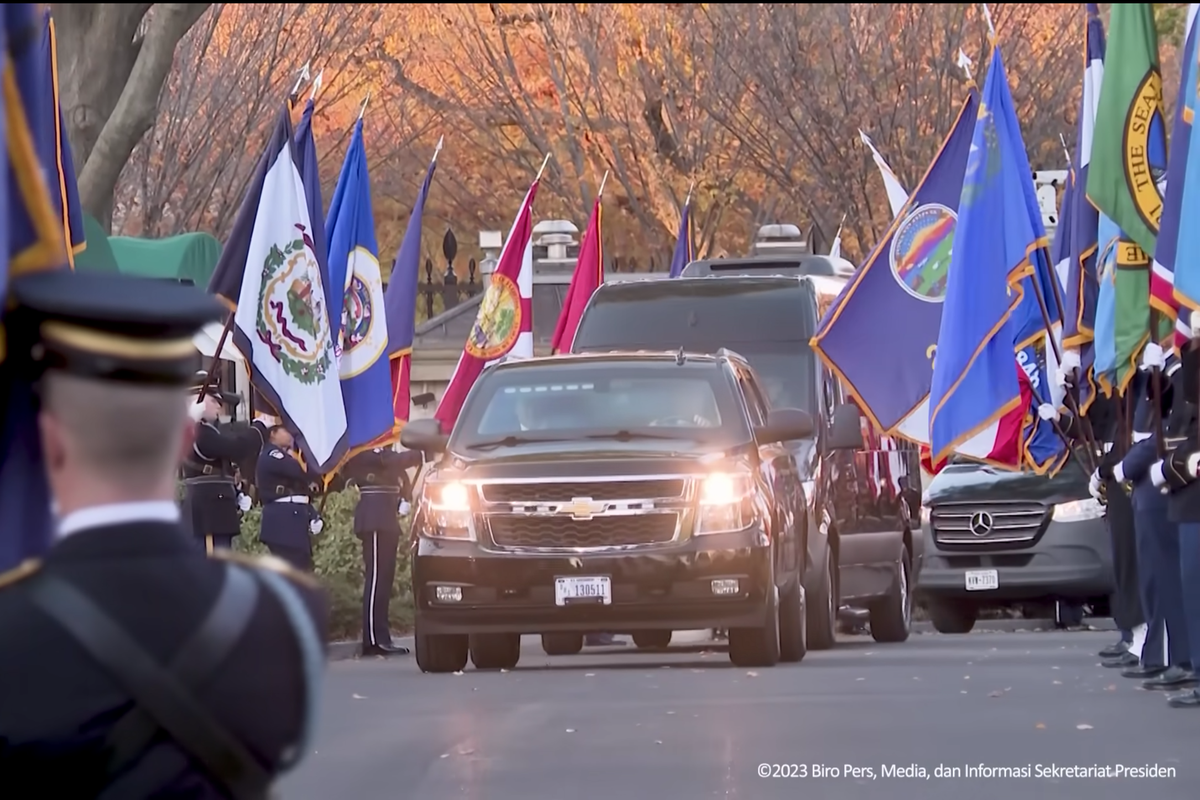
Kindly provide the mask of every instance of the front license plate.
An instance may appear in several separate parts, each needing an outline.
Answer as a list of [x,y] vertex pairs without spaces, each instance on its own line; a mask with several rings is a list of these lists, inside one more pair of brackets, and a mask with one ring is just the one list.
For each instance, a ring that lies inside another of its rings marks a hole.
[[595,603],[607,605],[612,603],[611,579],[605,575],[595,577],[556,577],[555,582],[555,603],[560,606],[579,603]]
[[995,570],[975,570],[965,572],[965,587],[967,591],[977,591],[994,590],[998,588],[998,572]]

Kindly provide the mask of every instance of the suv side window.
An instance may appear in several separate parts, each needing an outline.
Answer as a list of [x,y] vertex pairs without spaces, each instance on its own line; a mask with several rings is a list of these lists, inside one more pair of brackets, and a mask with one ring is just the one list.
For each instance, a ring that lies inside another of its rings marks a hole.
[[752,424],[759,426],[765,424],[769,407],[758,388],[751,374],[741,369],[737,369],[736,373],[738,382],[746,401]]

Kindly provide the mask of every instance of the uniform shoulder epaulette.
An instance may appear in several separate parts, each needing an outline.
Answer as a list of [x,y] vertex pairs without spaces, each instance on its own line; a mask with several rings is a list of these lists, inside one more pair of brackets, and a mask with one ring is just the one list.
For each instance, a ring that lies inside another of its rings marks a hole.
[[18,566],[0,574],[0,590],[10,587],[31,576],[40,570],[42,563],[39,559],[27,559]]
[[297,570],[284,560],[272,555],[252,555],[224,549],[214,549],[210,557],[220,560],[239,564],[280,574],[299,584],[309,588],[320,589],[321,585],[317,579],[311,575]]

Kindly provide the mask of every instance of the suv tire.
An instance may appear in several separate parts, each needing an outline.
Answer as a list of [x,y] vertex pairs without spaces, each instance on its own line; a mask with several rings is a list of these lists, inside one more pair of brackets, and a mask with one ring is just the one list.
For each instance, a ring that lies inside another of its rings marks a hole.
[[566,633],[546,633],[541,635],[542,650],[549,656],[564,656],[575,655],[581,652],[584,642],[584,634]]
[[436,635],[422,634],[419,620],[416,626],[415,644],[414,642],[415,656],[418,667],[423,673],[450,673],[462,671],[468,661],[468,637],[464,635]]
[[870,628],[873,639],[881,643],[897,643],[907,641],[911,627],[912,596],[911,589],[911,558],[906,547],[903,553],[893,586],[888,595],[874,603],[870,610]]
[[814,650],[825,650],[833,647],[836,639],[838,603],[835,576],[836,568],[832,549],[826,545],[821,580],[811,593],[806,591],[808,648]]
[[515,668],[520,656],[521,636],[517,634],[473,634],[468,637],[471,661],[478,670],[498,670]]
[[798,575],[792,587],[781,595],[778,614],[779,624],[779,636],[780,662],[789,663],[797,663],[803,660],[808,651],[808,633],[806,599],[801,580]]
[[669,630],[646,630],[634,632],[632,636],[635,646],[640,649],[662,649],[668,647],[673,636],[673,631]]
[[733,628],[728,631],[729,651],[729,659],[736,667],[773,667],[779,662],[780,656],[778,596],[776,593],[766,613],[766,625],[755,628]]
[[929,602],[929,611],[932,624],[936,632],[944,634],[966,634],[972,630],[978,618],[978,610],[962,601],[931,598]]

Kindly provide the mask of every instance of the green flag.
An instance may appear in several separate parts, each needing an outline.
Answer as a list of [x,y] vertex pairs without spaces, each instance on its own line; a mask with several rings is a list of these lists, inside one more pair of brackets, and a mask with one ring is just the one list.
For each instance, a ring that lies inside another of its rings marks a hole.
[[1152,4],[1112,4],[1104,76],[1098,104],[1086,189],[1088,199],[1146,253],[1153,255],[1163,207],[1163,186],[1167,164],[1166,131],[1157,38]]

